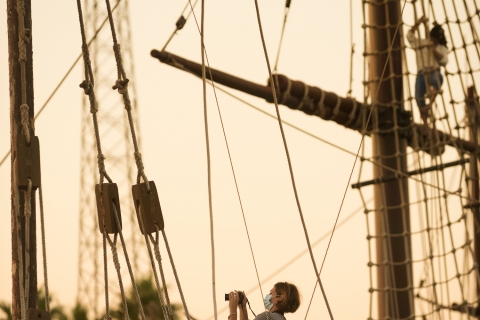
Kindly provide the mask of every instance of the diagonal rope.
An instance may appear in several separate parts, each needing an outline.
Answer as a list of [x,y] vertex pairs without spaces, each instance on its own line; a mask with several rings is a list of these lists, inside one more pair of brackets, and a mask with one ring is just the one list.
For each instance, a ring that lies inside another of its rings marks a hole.
[[174,275],[180,295],[185,312],[188,320],[190,320],[191,319],[188,310],[184,296],[183,291],[180,284],[179,278],[177,272],[171,252],[168,242],[166,234],[164,230],[162,230],[162,233],[167,251],[171,264]]
[[[172,40],[174,36],[178,33],[178,31],[182,29],[188,20],[188,19],[193,12],[194,15],[194,8],[198,2],[200,0],[196,0],[192,7],[191,2],[191,0],[188,0],[188,1],[184,8],[180,17],[177,21],[175,30],[173,31],[171,35],[166,42],[161,50],[161,51],[165,51],[168,45]],[[186,17],[184,16],[185,12],[189,6],[190,3],[191,10]]]
[[[266,277],[261,280],[262,283],[269,281],[286,269],[306,254],[308,253],[308,247],[286,262],[281,266]],[[355,216],[359,213],[363,211],[363,205],[353,211],[342,220],[339,223],[337,227],[338,229],[344,226],[348,222]],[[328,238],[332,230],[325,233],[320,237],[312,243],[312,248],[318,245]],[[244,292],[247,294],[251,293],[258,288],[256,284],[249,289]],[[228,309],[228,305],[219,310],[223,312]],[[366,201],[367,204],[373,201],[373,198]],[[206,319],[210,320],[214,317],[212,315]]]
[[[275,85],[272,85],[272,94],[274,102],[280,130],[286,154],[291,180],[297,206],[304,231],[305,235],[316,277],[317,277],[330,317],[333,320],[334,318],[327,299],[325,291],[322,284],[315,260],[313,254],[309,238],[300,203],[297,190],[294,176],[290,157],[281,119],[277,98],[275,87]],[[271,83],[274,84],[274,81],[271,69],[266,46],[264,37],[263,32],[258,4],[258,0],[254,0],[255,4],[257,19],[263,47]]]
[[277,72],[280,55],[281,50],[284,37],[285,30],[286,28],[287,20],[290,10],[291,0],[286,0],[286,2],[284,10],[284,16],[282,28],[280,38],[275,64],[273,70],[274,75]]

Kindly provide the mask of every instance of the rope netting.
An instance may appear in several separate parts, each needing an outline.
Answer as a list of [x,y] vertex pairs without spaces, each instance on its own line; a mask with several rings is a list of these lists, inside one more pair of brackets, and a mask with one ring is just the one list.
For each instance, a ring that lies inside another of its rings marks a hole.
[[[373,164],[375,178],[369,187],[358,187],[365,209],[369,258],[368,265],[370,276],[370,319],[472,319],[478,317],[478,289],[480,277],[475,259],[475,236],[478,232],[478,222],[474,218],[478,213],[478,176],[476,154],[465,152],[456,142],[448,141],[447,135],[477,143],[476,129],[479,107],[476,90],[480,69],[480,57],[478,32],[480,25],[479,7],[477,1],[461,0],[425,1],[375,1],[363,0],[365,49],[364,102],[374,105],[371,131],[373,155],[368,155],[368,147],[363,147],[358,182],[370,179],[365,160],[385,164],[404,173],[415,171],[415,179],[409,179]],[[429,63],[423,59],[435,59],[431,44],[430,30],[437,24],[443,28],[447,44],[449,62],[444,66]],[[398,57],[388,61],[387,74],[381,83],[374,73],[373,61],[389,52]],[[397,17],[385,13],[382,23],[372,23],[371,14],[380,7],[397,6],[399,14],[405,4],[405,10]],[[402,33],[399,43],[393,43],[392,39],[398,21],[400,17]],[[374,38],[380,31],[386,35],[388,47],[381,47]],[[374,88],[379,86],[384,99],[373,103]],[[420,95],[418,85],[421,80],[426,81],[426,93]],[[373,190],[376,198],[375,205],[368,205],[365,200],[370,198]],[[410,150],[405,148],[406,140],[412,141]],[[396,176],[388,182],[381,182],[387,176]],[[392,144],[388,146],[383,145],[389,136]],[[423,55],[424,46],[431,53]]]

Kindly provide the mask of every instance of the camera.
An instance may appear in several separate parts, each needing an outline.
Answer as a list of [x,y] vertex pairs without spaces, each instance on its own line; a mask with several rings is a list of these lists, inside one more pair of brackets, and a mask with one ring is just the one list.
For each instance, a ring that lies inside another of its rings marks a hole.
[[[244,297],[244,293],[241,291],[237,291],[237,292],[239,299],[239,304],[242,304],[243,302]],[[229,301],[229,295],[227,292],[225,295],[225,301]]]

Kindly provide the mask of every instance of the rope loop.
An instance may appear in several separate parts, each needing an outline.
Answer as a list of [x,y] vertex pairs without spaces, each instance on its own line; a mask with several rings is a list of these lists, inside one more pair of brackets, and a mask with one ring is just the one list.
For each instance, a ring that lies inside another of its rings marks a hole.
[[331,116],[330,120],[335,120],[338,115],[340,111],[340,106],[342,101],[340,97],[341,96],[336,95],[337,99],[336,105],[335,106],[333,110],[332,117]]
[[353,121],[355,118],[356,113],[358,106],[357,101],[354,99],[352,99],[353,103],[353,107],[348,117],[349,119],[345,124],[345,126],[349,126]]
[[321,90],[321,95],[319,100],[317,104],[317,115],[322,118],[324,119],[325,117],[325,109],[324,102],[325,94],[323,90]]
[[[287,100],[291,95],[292,82],[291,81],[288,77],[287,80],[287,87],[286,91],[282,94],[282,98],[280,102],[280,104],[285,104]],[[278,79],[278,76],[277,77]],[[279,89],[280,91],[280,88]]]
[[301,101],[297,107],[298,111],[299,110],[307,103],[309,106],[309,110],[310,108],[310,100],[308,95],[309,93],[309,87],[304,83],[303,83],[305,90],[304,88],[304,93],[303,97]]

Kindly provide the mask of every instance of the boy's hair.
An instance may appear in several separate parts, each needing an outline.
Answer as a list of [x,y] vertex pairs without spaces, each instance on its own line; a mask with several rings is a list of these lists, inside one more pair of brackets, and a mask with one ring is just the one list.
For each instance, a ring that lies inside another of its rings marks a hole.
[[300,294],[296,286],[292,284],[285,282],[279,282],[274,285],[277,295],[283,295],[284,299],[280,302],[277,302],[276,305],[278,309],[286,313],[293,313],[299,308],[300,304]]
[[435,26],[431,29],[430,33],[430,37],[433,38],[437,39],[439,43],[440,44],[444,46],[448,45],[445,37],[445,33],[443,29],[440,25],[436,24],[433,25]]

